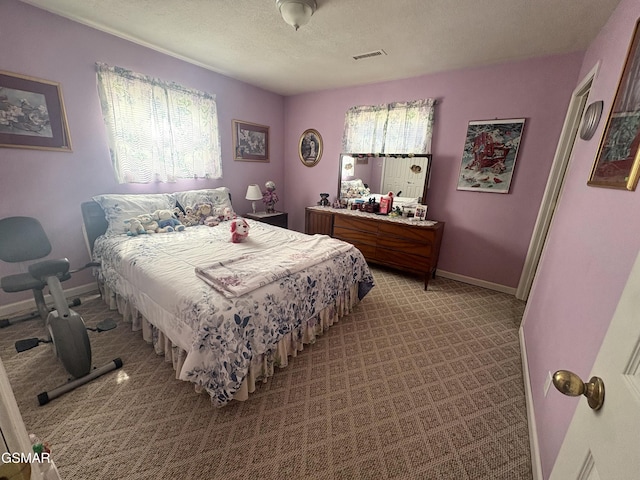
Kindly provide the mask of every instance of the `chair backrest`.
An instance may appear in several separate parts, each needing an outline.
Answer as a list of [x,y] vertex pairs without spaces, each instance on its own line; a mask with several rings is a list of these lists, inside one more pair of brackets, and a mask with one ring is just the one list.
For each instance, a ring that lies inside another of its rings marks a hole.
[[0,259],[6,262],[14,263],[40,259],[50,254],[52,248],[47,236],[39,221],[35,218],[17,216],[0,219]]

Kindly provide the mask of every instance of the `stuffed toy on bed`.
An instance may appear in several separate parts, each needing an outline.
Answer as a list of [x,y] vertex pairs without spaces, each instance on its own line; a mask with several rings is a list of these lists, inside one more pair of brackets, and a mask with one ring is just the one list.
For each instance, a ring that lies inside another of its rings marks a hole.
[[138,218],[132,218],[124,221],[126,228],[126,232],[128,236],[136,236],[140,234],[145,234],[147,233],[145,229]]
[[231,221],[231,241],[234,243],[239,243],[244,241],[248,237],[249,231],[249,226],[245,219],[240,218],[236,218]]
[[157,210],[152,214],[154,219],[158,222],[158,226],[157,233],[163,233],[177,231],[183,231],[186,227],[176,218],[175,218],[172,211],[167,209],[161,209]]
[[141,224],[147,234],[157,233],[156,232],[159,227],[158,223],[154,220],[152,214],[141,214],[136,217]]
[[179,218],[183,224],[187,227],[199,225],[199,220],[196,215],[193,207],[187,206],[185,209],[184,218]]

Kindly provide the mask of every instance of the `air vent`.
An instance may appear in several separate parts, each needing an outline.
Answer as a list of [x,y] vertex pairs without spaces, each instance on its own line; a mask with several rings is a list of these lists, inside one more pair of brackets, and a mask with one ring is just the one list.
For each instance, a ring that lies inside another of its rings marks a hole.
[[380,56],[384,55],[388,55],[383,51],[385,50],[377,50],[370,52],[361,54],[353,56],[353,60],[358,60],[368,58]]

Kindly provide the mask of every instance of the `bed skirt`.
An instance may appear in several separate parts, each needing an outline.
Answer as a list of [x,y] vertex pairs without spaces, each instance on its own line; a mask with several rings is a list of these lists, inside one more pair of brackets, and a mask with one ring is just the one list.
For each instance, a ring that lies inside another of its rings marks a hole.
[[[275,367],[287,367],[289,357],[295,357],[299,351],[303,350],[305,344],[311,344],[330,327],[346,314],[350,313],[359,302],[358,290],[360,285],[356,282],[349,290],[339,295],[333,304],[325,308],[299,326],[297,330],[288,333],[278,342],[273,350],[264,354],[254,356],[251,360],[247,376],[234,396],[234,400],[244,401],[248,399],[250,393],[254,392],[259,381],[266,383],[269,377],[273,376]],[[153,345],[156,354],[165,356],[165,361],[172,363],[177,380],[187,355],[186,351],[173,343],[164,333],[145,317],[129,302],[121,295],[110,289],[105,283],[100,284],[102,297],[112,310],[117,310],[122,316],[125,323],[130,323],[133,331],[141,331],[143,339],[149,344]],[[194,389],[201,394],[205,389],[196,384]]]

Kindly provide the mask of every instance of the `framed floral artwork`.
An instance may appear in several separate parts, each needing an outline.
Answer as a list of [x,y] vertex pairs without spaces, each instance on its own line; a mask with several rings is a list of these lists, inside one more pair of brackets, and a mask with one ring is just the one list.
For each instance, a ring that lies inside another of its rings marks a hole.
[[46,150],[62,150],[71,151],[71,144],[65,109],[60,84],[46,80],[4,71],[0,71],[0,147],[17,148],[26,148]]
[[623,71],[604,131],[596,158],[587,185],[620,189],[632,191],[636,189],[640,175],[640,36],[639,32],[640,21],[637,22]]
[[269,162],[269,128],[268,126],[251,123],[238,120],[232,120],[233,132],[233,142],[234,160],[239,161],[262,162]]

